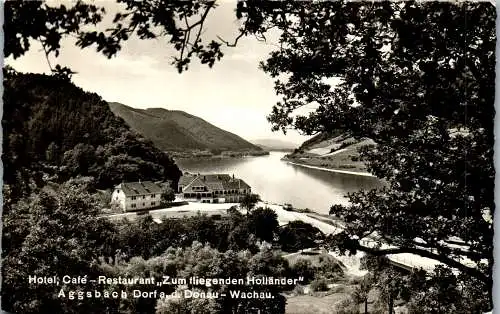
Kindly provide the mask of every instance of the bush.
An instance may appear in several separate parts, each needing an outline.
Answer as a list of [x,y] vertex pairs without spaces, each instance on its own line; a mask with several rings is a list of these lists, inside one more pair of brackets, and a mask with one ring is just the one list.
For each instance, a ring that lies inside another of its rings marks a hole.
[[324,238],[324,236],[320,230],[309,224],[305,223],[301,221],[293,221],[279,229],[278,236],[278,241],[281,246],[283,251],[288,252],[293,252],[304,249],[314,247],[316,246],[316,240],[320,240]]
[[293,293],[295,295],[304,295],[304,287],[300,285],[298,285],[294,288]]
[[292,265],[291,269],[293,276],[297,278],[302,276],[304,279],[303,283],[309,283],[314,277],[315,272],[315,268],[312,265],[311,261],[306,259],[300,259],[293,265]]
[[344,276],[344,271],[340,263],[338,262],[333,261],[325,259],[321,261],[320,260],[320,265],[318,266],[316,270],[316,274],[322,277],[337,280]]
[[313,280],[310,285],[310,288],[311,290],[316,292],[321,291],[327,291],[329,290],[327,280],[324,278],[319,278],[314,280]]

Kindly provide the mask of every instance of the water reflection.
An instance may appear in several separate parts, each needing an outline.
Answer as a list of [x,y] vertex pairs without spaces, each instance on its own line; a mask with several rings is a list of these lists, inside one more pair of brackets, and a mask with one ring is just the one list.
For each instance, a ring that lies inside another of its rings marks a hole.
[[181,170],[196,173],[227,173],[243,179],[251,186],[253,191],[258,194],[265,200],[278,203],[290,203],[299,208],[308,208],[323,213],[328,213],[330,206],[334,204],[346,204],[348,199],[344,198],[348,192],[352,192],[362,189],[370,189],[382,186],[377,178],[329,172],[316,169],[306,168],[295,165],[289,164],[280,159],[285,155],[281,152],[271,152],[270,156],[265,156],[241,158],[183,159],[178,159],[177,163]]

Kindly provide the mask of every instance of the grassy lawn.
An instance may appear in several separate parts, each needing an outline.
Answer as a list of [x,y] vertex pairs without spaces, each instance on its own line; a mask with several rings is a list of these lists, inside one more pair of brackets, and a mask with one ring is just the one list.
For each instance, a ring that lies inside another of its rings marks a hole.
[[337,155],[341,155],[341,156],[323,157],[311,154],[301,154],[288,159],[290,161],[302,164],[330,169],[353,171],[354,172],[366,172],[366,166],[361,162],[357,162],[353,161],[349,158],[345,158],[348,156],[342,156],[344,153],[342,152]]

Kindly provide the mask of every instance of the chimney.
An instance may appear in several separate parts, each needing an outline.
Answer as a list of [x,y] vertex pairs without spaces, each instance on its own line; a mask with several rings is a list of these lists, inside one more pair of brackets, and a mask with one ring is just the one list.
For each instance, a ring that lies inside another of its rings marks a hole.
[[232,176],[232,177],[234,181],[235,175],[234,177],[234,172]]
[[203,181],[206,181],[206,176],[203,176]]

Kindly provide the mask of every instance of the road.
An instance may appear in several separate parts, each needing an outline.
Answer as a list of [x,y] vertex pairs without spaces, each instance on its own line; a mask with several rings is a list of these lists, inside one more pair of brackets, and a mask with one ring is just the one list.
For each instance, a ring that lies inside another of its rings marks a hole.
[[[219,214],[225,214],[230,207],[240,205],[237,203],[222,203],[218,204],[208,203],[190,203],[186,205],[160,209],[150,210],[149,213],[154,219],[159,219],[163,217],[172,218],[178,218],[184,216],[190,216],[197,215],[198,213],[210,215]],[[134,219],[141,216],[138,212],[125,212],[127,213],[114,214],[103,216],[102,217],[113,219],[121,219],[123,218]]]
[[[333,219],[312,213],[303,213],[285,210],[282,205],[265,202],[258,202],[255,207],[267,207],[273,210],[277,214],[277,218],[280,225],[288,224],[289,222],[299,220],[312,225],[327,235],[339,233],[343,230],[343,224]],[[237,203],[221,203],[217,204],[211,203],[188,203],[190,204],[175,207],[153,210],[149,211],[149,213],[155,221],[159,222],[162,217],[178,218],[184,216],[191,216],[201,214],[213,215],[217,214],[224,215],[230,207],[240,205]],[[422,268],[428,271],[432,271],[440,262],[432,259],[409,253],[401,253],[388,255],[389,260],[393,261],[396,266],[406,268]],[[329,254],[333,255],[345,263],[349,262],[355,267],[359,267],[359,259],[363,254],[357,254],[354,261],[352,257],[342,256],[330,251]],[[113,219],[120,219],[125,217],[130,219],[134,219],[141,216],[134,212],[102,216]],[[368,239],[363,239],[364,245],[370,245],[375,244],[375,241]],[[393,248],[388,245],[382,245],[382,249]]]

